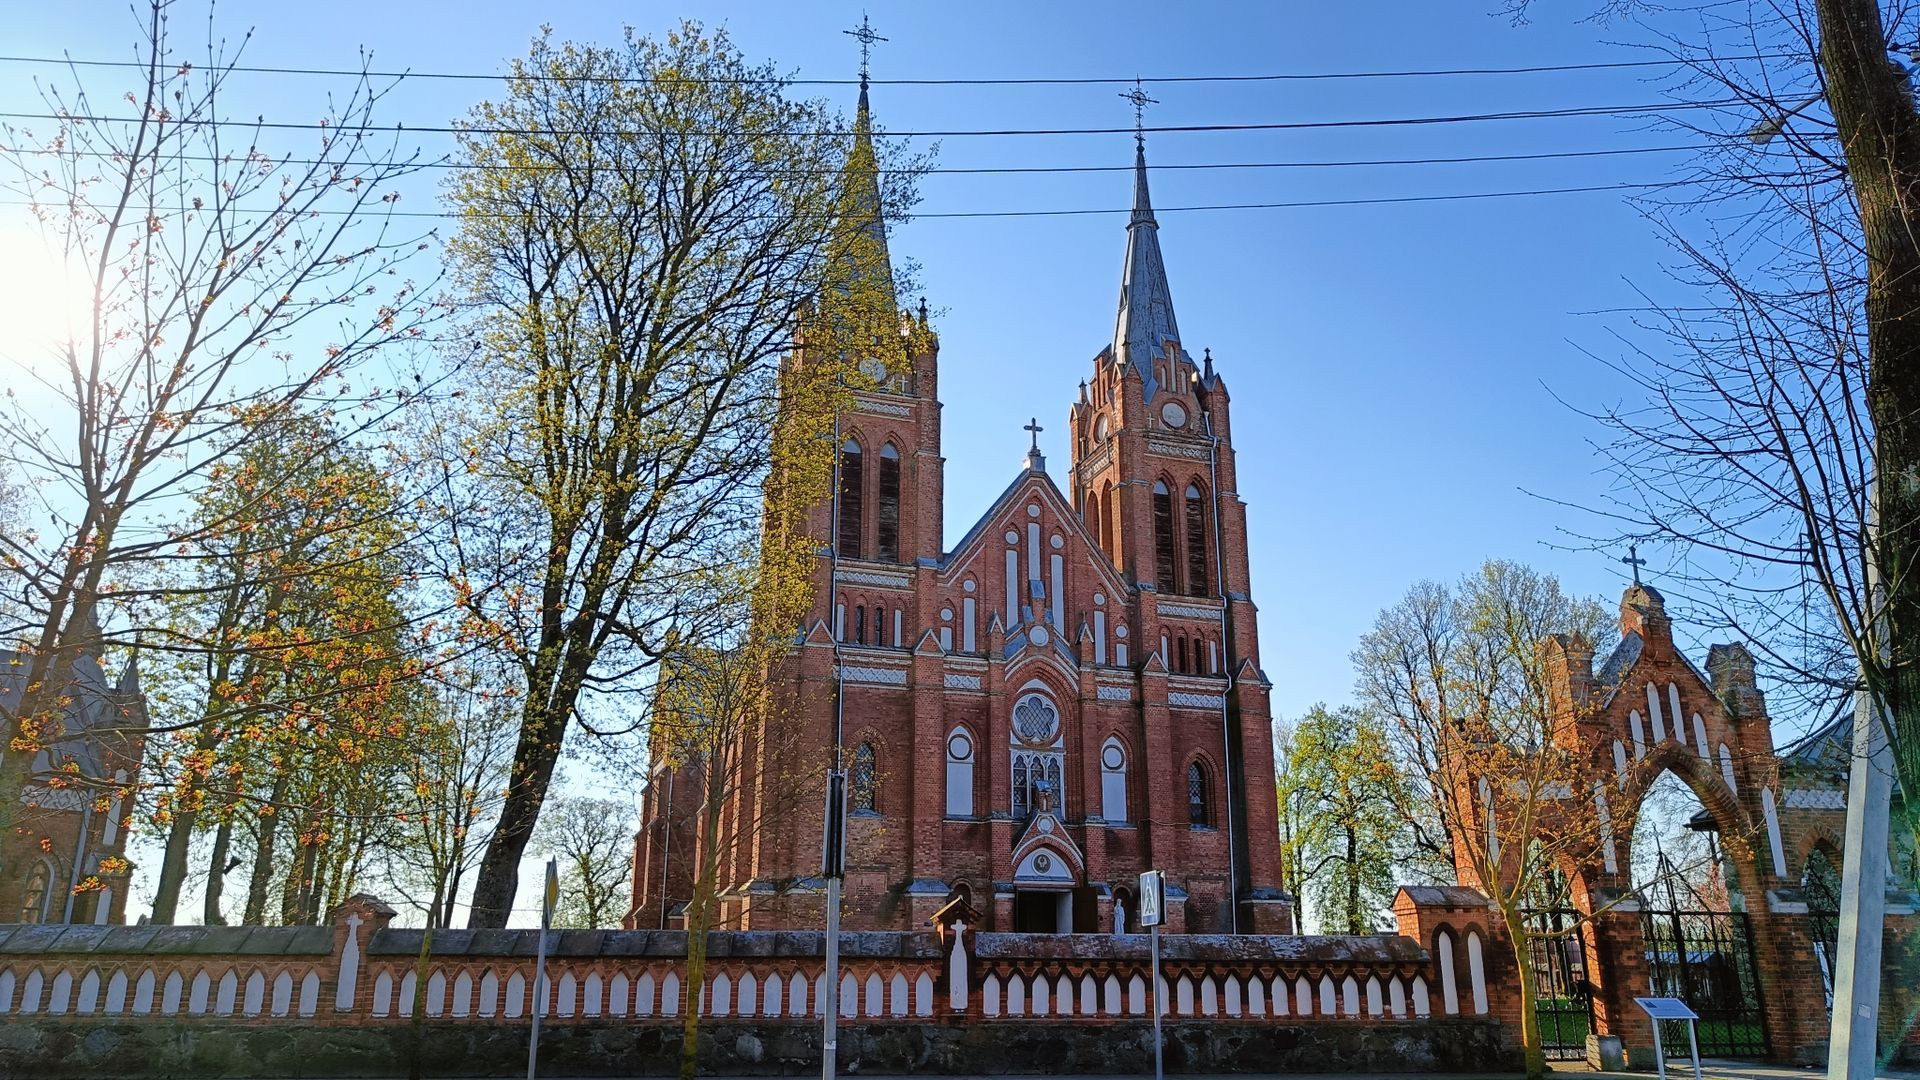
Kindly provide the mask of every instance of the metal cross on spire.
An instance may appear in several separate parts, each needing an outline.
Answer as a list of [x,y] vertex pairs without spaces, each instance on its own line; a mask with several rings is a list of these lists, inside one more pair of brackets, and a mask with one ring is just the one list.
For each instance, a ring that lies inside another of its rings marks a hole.
[[1122,92],[1118,95],[1127,100],[1133,105],[1135,114],[1136,140],[1138,145],[1144,145],[1144,111],[1146,106],[1159,103],[1156,99],[1152,99],[1144,90],[1139,79],[1136,79],[1136,86],[1132,90]]
[[1637,556],[1637,545],[1629,544],[1629,555],[1620,559],[1622,563],[1629,565],[1632,569],[1634,584],[1638,587],[1641,583],[1640,568],[1647,564],[1647,560]]
[[1037,417],[1030,419],[1030,423],[1022,427],[1031,433],[1032,442],[1031,451],[1038,453],[1038,435],[1045,429],[1037,423]]
[[864,90],[868,84],[871,47],[877,42],[887,41],[888,39],[880,35],[872,28],[865,12],[863,12],[862,22],[858,28],[842,32],[854,37],[862,44],[862,56],[860,72],[861,85]]

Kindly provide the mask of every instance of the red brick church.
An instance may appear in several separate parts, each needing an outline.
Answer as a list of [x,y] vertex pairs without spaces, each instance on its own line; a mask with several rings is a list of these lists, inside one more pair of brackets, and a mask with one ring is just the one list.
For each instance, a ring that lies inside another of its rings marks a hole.
[[[809,516],[821,550],[816,603],[775,686],[803,720],[798,746],[819,748],[816,761],[793,761],[792,742],[757,772],[819,788],[837,738],[849,777],[850,814],[844,916],[847,929],[915,929],[956,896],[982,912],[987,930],[1106,933],[1138,926],[1132,896],[1139,872],[1158,867],[1168,876],[1172,931],[1271,932],[1291,930],[1291,903],[1277,888],[1279,869],[1268,686],[1261,669],[1227,387],[1209,355],[1199,363],[1182,345],[1150,200],[1144,143],[1138,147],[1116,322],[1075,391],[1061,363],[1073,460],[1062,476],[1050,473],[1036,440],[1002,494],[946,549],[938,339],[921,314],[905,317],[903,363],[865,363],[874,384],[841,419],[837,496]],[[756,823],[723,854],[721,925],[758,930],[822,926],[821,794],[798,799],[792,812],[755,813],[750,789],[730,820]],[[669,926],[691,892],[691,817],[670,770],[656,766],[646,794],[636,853],[631,927]],[[866,89],[862,88],[853,161],[872,162]],[[864,189],[876,216],[869,234],[884,245],[877,184]]]

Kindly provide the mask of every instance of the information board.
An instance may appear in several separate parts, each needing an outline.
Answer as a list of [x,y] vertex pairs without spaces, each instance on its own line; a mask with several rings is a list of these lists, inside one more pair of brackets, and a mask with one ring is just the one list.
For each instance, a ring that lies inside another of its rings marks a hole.
[[1666,997],[1636,997],[1634,1002],[1653,1020],[1698,1020],[1698,1015],[1681,999]]

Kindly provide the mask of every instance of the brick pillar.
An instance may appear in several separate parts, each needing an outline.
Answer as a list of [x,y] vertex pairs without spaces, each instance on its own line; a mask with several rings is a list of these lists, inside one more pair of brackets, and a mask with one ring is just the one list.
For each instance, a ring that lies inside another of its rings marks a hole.
[[1749,905],[1758,981],[1772,1061],[1808,1065],[1826,1063],[1829,1032],[1828,1008],[1810,923],[1804,903],[1782,902],[1769,890],[1766,911],[1752,910],[1756,905]]
[[1651,1024],[1632,998],[1649,993],[1650,979],[1646,961],[1645,937],[1638,905],[1631,904],[1592,915],[1586,929],[1585,965],[1591,989],[1594,1034],[1618,1037],[1627,1061],[1633,1066],[1650,1068],[1654,1042]]
[[[946,805],[946,734],[944,710],[944,657],[933,631],[927,630],[915,646],[910,676],[912,765],[904,770],[911,786],[908,856],[911,866],[908,876],[908,906],[905,929],[921,929],[946,899],[945,890],[932,891],[930,882],[944,882],[943,833]],[[985,748],[980,746],[975,753],[976,761]]]
[[1908,893],[1896,894],[1889,892],[1887,899],[1887,915],[1884,922],[1880,1048],[1880,1059],[1909,1065],[1920,1058],[1920,1024],[1914,1021],[1920,1014],[1920,915],[1916,915],[1916,905],[1920,903],[1920,895]]
[[357,894],[344,901],[329,914],[333,932],[332,969],[323,979],[318,1015],[367,1017],[372,1013],[373,978],[367,962],[368,946],[376,932],[385,928],[395,916],[395,910],[379,899],[365,894]]
[[1479,1016],[1473,987],[1470,939],[1478,937],[1488,1016],[1504,1025],[1507,1039],[1517,1046],[1520,1041],[1520,1002],[1515,957],[1502,920],[1480,891],[1464,886],[1404,887],[1397,892],[1393,907],[1400,933],[1418,943],[1429,955],[1425,977],[1430,989],[1432,1015],[1446,1016],[1446,987],[1440,936],[1444,931],[1450,939],[1454,991],[1460,1017]]

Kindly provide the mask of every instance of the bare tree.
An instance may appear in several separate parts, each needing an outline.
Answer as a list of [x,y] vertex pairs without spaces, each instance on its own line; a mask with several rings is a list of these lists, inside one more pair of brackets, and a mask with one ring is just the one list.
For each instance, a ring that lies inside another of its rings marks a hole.
[[1424,581],[1379,616],[1354,653],[1359,696],[1390,723],[1432,817],[1444,826],[1460,881],[1483,890],[1504,924],[1514,957],[1527,1076],[1538,1079],[1546,1071],[1530,949],[1541,933],[1526,913],[1541,900],[1540,889],[1566,865],[1597,865],[1611,835],[1631,833],[1631,819],[1617,813],[1610,822],[1594,814],[1564,812],[1568,793],[1589,791],[1599,766],[1577,747],[1576,726],[1587,703],[1568,701],[1554,690],[1549,649],[1595,638],[1606,622],[1599,603],[1565,596],[1555,578],[1514,563],[1491,561],[1452,587]]
[[570,796],[552,800],[543,811],[534,839],[539,849],[559,859],[561,896],[554,918],[556,927],[597,928],[613,926],[624,912],[634,855],[635,811],[630,802],[586,796]]
[[[718,892],[726,870],[766,824],[802,810],[797,800],[818,787],[819,774],[799,764],[809,758],[798,751],[795,700],[769,692],[775,681],[770,676],[792,651],[792,622],[805,609],[807,578],[793,573],[783,581],[756,558],[744,557],[715,575],[711,609],[722,616],[709,624],[709,633],[676,652],[662,669],[658,702],[651,717],[650,746],[656,770],[670,770],[686,792],[684,819],[666,823],[691,839],[692,891],[683,916],[688,939],[681,1077],[694,1077],[698,1059],[699,997],[704,981],[708,933],[722,920]],[[776,775],[761,767],[767,761],[784,763]],[[790,567],[802,569],[805,562],[790,560]]]
[[23,602],[0,633],[24,651],[24,693],[0,714],[0,832],[12,833],[35,754],[61,742],[65,674],[77,657],[115,646],[194,653],[207,643],[172,639],[147,623],[181,590],[155,571],[169,560],[192,559],[191,545],[236,527],[233,518],[188,520],[187,503],[208,484],[213,466],[248,445],[250,424],[288,412],[330,417],[348,433],[380,424],[403,397],[357,376],[368,357],[413,341],[432,314],[401,267],[427,240],[394,218],[395,183],[416,167],[370,125],[383,92],[364,78],[322,112],[322,123],[297,156],[270,148],[264,126],[233,121],[228,82],[238,56],[213,39],[197,63],[171,44],[168,0],[145,7],[139,82],[124,93],[91,96],[73,68],[70,85],[46,89],[47,133],[0,128],[0,188],[27,201],[51,248],[86,274],[86,313],[51,353],[12,376],[0,421],[0,457],[30,496],[23,529],[0,531],[0,591]]

